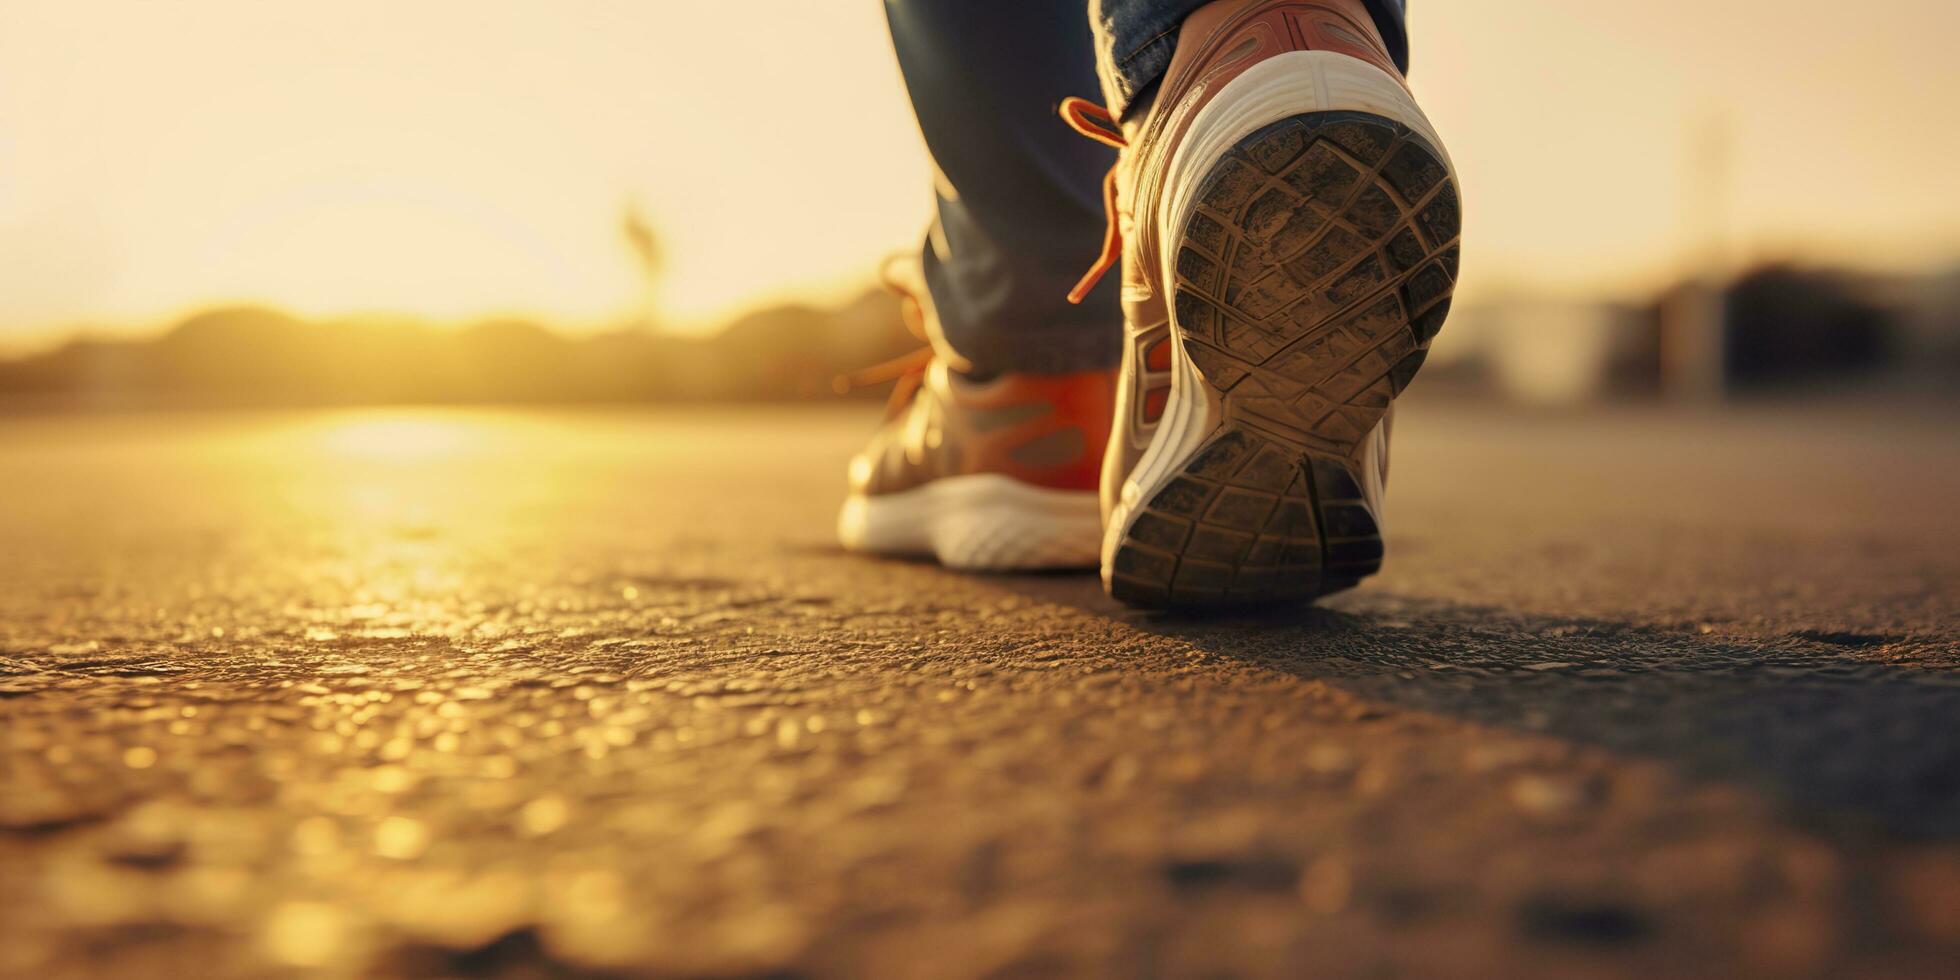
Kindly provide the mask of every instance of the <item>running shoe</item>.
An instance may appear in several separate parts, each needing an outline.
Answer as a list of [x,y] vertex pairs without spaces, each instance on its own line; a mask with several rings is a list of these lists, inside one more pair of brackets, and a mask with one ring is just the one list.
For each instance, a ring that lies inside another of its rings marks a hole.
[[1391,404],[1414,376],[1446,314],[1458,272],[1460,208],[1454,170],[1438,136],[1410,94],[1361,0],[1224,0],[1202,7],[1184,22],[1173,57],[1152,104],[1119,126],[1107,111],[1078,98],[1064,101],[1061,114],[1080,132],[1121,149],[1104,191],[1111,218],[1103,255],[1071,296],[1077,300],[1120,260],[1127,335],[1102,489],[1107,517],[1100,566],[1107,591],[1123,602],[1150,607],[1215,607],[1306,600],[1351,586],[1379,569]]
[[888,283],[900,294],[908,325],[929,344],[891,370],[862,373],[854,380],[864,384],[895,372],[898,380],[884,422],[849,467],[849,494],[838,519],[839,538],[847,550],[883,555],[932,558],[952,568],[989,571],[1096,567],[1103,535],[1097,485],[1114,402],[1114,370],[1058,375],[1002,374],[982,379],[969,375],[957,355],[936,338],[930,302],[915,264],[901,263],[887,272]]

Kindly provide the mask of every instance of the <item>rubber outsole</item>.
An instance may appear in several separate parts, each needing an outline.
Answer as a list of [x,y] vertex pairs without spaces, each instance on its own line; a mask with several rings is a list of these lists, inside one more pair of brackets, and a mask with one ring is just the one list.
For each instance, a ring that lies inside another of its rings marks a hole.
[[1379,569],[1383,553],[1377,494],[1368,493],[1369,436],[1416,372],[1446,315],[1457,274],[1461,207],[1447,158],[1408,126],[1372,113],[1343,110],[1299,114],[1268,124],[1238,141],[1205,174],[1175,246],[1170,278],[1178,367],[1189,389],[1172,394],[1195,406],[1200,398],[1215,430],[1144,488],[1111,555],[1107,582],[1114,598],[1142,607],[1233,606],[1309,599],[1350,586]]
[[1099,504],[1095,492],[1053,490],[1029,485],[1000,474],[978,474],[944,478],[906,492],[871,496],[855,494],[848,498],[838,517],[838,538],[847,550],[873,554],[932,558],[947,567],[972,571],[1015,571],[1093,567],[1097,563],[1102,532]]

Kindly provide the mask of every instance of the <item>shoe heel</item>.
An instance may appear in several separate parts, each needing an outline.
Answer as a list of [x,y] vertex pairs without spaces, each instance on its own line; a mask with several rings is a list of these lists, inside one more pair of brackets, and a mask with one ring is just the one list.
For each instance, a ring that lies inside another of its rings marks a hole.
[[1172,306],[1181,350],[1236,423],[1323,457],[1350,457],[1416,372],[1447,315],[1458,269],[1460,209],[1453,179],[1441,154],[1407,126],[1366,112],[1336,111],[1302,114],[1269,124],[1239,141],[1202,182],[1171,257]]
[[1105,548],[1108,585],[1116,599],[1150,606],[1233,605],[1310,598],[1351,585],[1379,568],[1382,555],[1379,506],[1386,433],[1377,433],[1392,400],[1411,381],[1446,315],[1458,268],[1460,209],[1452,170],[1426,128],[1370,111],[1335,109],[1286,115],[1222,146],[1209,167],[1175,196],[1165,254],[1177,349],[1167,422],[1126,490],[1122,519]]

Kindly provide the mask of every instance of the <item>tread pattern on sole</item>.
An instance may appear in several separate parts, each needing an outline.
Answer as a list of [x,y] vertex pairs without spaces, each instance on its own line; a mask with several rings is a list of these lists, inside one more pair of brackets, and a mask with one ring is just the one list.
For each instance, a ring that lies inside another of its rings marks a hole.
[[1173,268],[1173,305],[1183,351],[1220,399],[1225,424],[1143,504],[1114,556],[1110,588],[1119,599],[1143,605],[1232,605],[1309,598],[1352,585],[1378,569],[1382,554],[1379,520],[1361,487],[1362,444],[1418,369],[1448,310],[1458,269],[1460,210],[1456,189],[1441,155],[1405,125],[1369,113],[1342,111],[1297,115],[1271,124],[1241,139],[1207,174],[1180,241]]

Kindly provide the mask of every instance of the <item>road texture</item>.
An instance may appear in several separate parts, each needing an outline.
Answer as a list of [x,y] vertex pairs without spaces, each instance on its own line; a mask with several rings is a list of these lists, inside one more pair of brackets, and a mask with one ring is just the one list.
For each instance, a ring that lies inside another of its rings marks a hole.
[[1960,942],[1960,432],[1951,414],[1820,407],[1528,415],[1439,401],[1414,404],[1399,420],[1384,576],[1311,610],[1205,619],[1123,611],[1084,576],[975,577],[840,554],[828,543],[844,457],[872,421],[862,408],[609,414],[457,412],[15,418],[0,429],[0,976],[33,977],[325,974],[982,976],[1115,975],[1515,976],[1954,975]]

